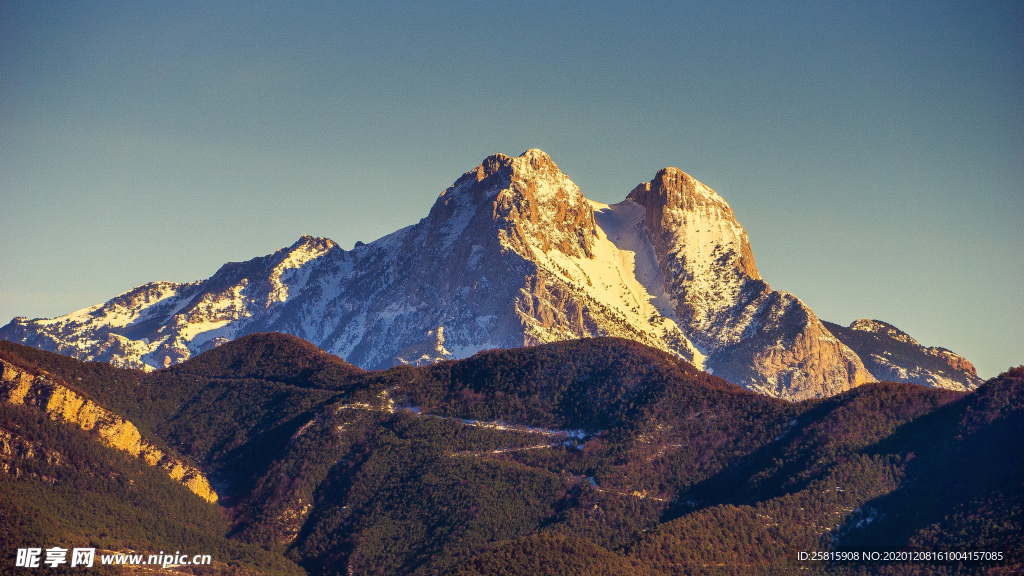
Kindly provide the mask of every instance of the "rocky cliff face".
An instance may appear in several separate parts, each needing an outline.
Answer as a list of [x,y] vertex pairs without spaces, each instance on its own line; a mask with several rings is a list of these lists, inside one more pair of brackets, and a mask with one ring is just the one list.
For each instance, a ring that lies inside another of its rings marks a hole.
[[874,379],[858,354],[840,340],[794,295],[772,290],[757,271],[750,242],[729,205],[718,194],[676,168],[665,168],[614,206],[590,201],[544,152],[532,149],[517,157],[493,154],[440,194],[426,219],[348,252],[329,240],[305,236],[289,248],[242,263],[227,263],[207,280],[186,284],[158,282],[136,288],[105,303],[50,320],[17,318],[0,330],[1,338],[89,360],[145,369],[163,368],[246,333],[278,331],[302,337],[358,366],[371,369],[465,357],[484,349],[506,348],[594,336],[620,336],[665,350],[738,384],[774,396],[796,399],[831,395]]
[[654,179],[633,189],[628,198],[645,208],[644,225],[665,275],[668,292],[674,296],[676,313],[685,331],[707,356],[706,369],[730,381],[775,396],[798,398],[830,396],[874,379],[854,352],[833,337],[806,305],[789,293],[773,291],[758,273],[747,234],[721,196],[677,168],[659,170]]
[[[173,479],[183,484],[197,495],[210,502],[216,502],[217,498],[208,481],[200,471],[155,447],[144,439],[134,424],[59,384],[46,375],[34,375],[0,359],[0,401],[15,405],[21,405],[39,410],[47,414],[53,420],[66,422],[77,426],[83,430],[94,433],[103,444],[142,459],[149,465],[161,468]],[[12,453],[11,445],[19,447],[17,440],[3,441],[3,454]]]
[[826,323],[833,334],[857,353],[874,376],[880,380],[887,381],[916,383],[927,386],[966,391],[974,389],[982,383],[973,365],[964,358],[946,349],[938,347],[924,347],[906,333],[887,323],[876,320],[861,319],[853,322],[847,327]]

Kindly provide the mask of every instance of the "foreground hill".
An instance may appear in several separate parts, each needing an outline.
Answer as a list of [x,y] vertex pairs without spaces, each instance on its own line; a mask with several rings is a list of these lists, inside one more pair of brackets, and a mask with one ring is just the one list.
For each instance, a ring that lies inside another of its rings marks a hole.
[[663,350],[734,383],[770,396],[793,399],[831,396],[866,382],[891,379],[965,391],[980,383],[968,361],[948,351],[931,355],[889,338],[861,346],[863,338],[847,338],[821,321],[797,296],[772,289],[757,270],[750,241],[728,203],[719,194],[677,168],[664,168],[614,206],[593,202],[541,150],[529,150],[518,157],[493,154],[440,194],[426,219],[347,252],[330,240],[305,236],[288,248],[241,263],[227,263],[207,280],[182,284],[161,281],[143,285],[102,303],[53,319],[16,318],[0,329],[0,338],[87,360],[106,361],[118,366],[150,370],[173,365],[225,342],[255,332],[278,331],[299,336],[363,369],[385,369],[399,364],[422,365],[445,359],[466,358],[481,350],[518,347],[597,336],[621,337]]
[[[1024,456],[1015,446],[1024,435],[1024,369],[1013,370],[969,393],[893,383],[868,384],[828,399],[793,403],[750,392],[699,370],[671,354],[624,339],[585,339],[512,350],[492,350],[464,360],[366,373],[292,336],[254,333],[170,368],[150,373],[88,363],[10,343],[0,344],[0,357],[64,381],[156,437],[207,474],[221,499],[213,506],[175,484],[174,505],[222,511],[231,523],[195,524],[201,537],[242,547],[234,552],[222,545],[224,559],[246,567],[257,561],[285,572],[293,562],[310,574],[735,574],[876,570],[872,567],[797,565],[795,551],[871,545],[1004,551],[1003,565],[1020,568],[1024,542]],[[65,485],[28,474],[0,475],[3,494],[21,510],[11,543],[49,529],[57,540],[101,536],[52,528],[71,521],[71,504],[42,521],[40,497],[63,502]],[[117,532],[120,546],[145,548],[159,542],[143,521]],[[999,568],[991,564],[979,567],[926,567],[963,573]],[[53,435],[78,429],[47,420]],[[31,417],[22,406],[3,406],[19,418]],[[894,573],[912,573],[921,566],[886,567]],[[111,450],[87,437],[82,439],[93,451]],[[98,511],[96,525],[113,521]],[[244,556],[250,548],[268,556]]]

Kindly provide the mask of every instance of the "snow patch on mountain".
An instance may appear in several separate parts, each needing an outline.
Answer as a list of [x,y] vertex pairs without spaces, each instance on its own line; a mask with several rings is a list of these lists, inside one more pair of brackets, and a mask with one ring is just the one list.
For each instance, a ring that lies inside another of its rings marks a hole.
[[[346,252],[331,240],[304,236],[288,248],[242,263],[227,263],[207,280],[186,284],[155,281],[107,301],[51,320],[18,318],[0,329],[0,337],[88,360],[150,370],[175,364],[228,340],[254,332],[277,331],[294,334],[365,369],[466,357],[482,350],[596,336],[621,336],[661,349],[741,385],[775,396],[798,398],[830,395],[872,379],[857,354],[829,332],[806,305],[789,293],[773,291],[758,275],[747,235],[724,198],[677,168],[667,168],[633,190],[623,202],[611,205],[590,201],[544,152],[532,149],[515,158],[495,153],[441,192],[425,219]],[[946,349],[932,348],[922,353],[962,372],[969,363]],[[888,326],[864,321],[855,328],[892,334]]]

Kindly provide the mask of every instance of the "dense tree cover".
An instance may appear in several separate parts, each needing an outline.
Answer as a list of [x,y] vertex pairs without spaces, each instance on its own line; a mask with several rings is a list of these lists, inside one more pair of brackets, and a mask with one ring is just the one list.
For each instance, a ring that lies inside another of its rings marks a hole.
[[[214,481],[227,522],[195,525],[202,535],[295,561],[311,574],[608,574],[776,574],[795,570],[906,574],[921,568],[795,565],[795,551],[867,544],[1003,548],[1020,567],[1024,468],[1017,443],[1023,436],[1024,369],[1015,369],[968,395],[892,382],[866,385],[831,399],[790,403],[750,393],[660,352],[623,339],[590,339],[515,350],[496,350],[427,367],[363,372],[293,337],[262,333],[233,341],[173,368],[146,374],[76,361],[10,344],[0,345],[0,354],[53,373],[107,406],[121,411],[200,465]],[[52,493],[53,486],[27,476],[22,479],[41,494]],[[958,567],[928,567],[956,574]]]
[[452,576],[618,576],[626,575],[657,576],[662,574],[642,564],[630,561],[622,556],[609,551],[586,540],[552,532],[542,532],[506,544],[477,556],[452,571]]
[[172,366],[167,372],[208,378],[255,379],[266,380],[299,386],[329,390],[344,390],[351,382],[365,372],[337,357],[321,350],[311,343],[293,336],[277,333],[258,333],[245,336],[237,341],[237,345],[217,347],[196,357],[188,362]]
[[297,542],[298,558],[317,557],[325,570],[334,563],[331,558],[346,554],[346,563],[358,574],[435,573],[451,567],[492,542],[512,539],[529,534],[553,514],[554,509],[565,490],[564,479],[555,474],[506,461],[472,457],[467,450],[485,450],[497,444],[466,430],[464,426],[439,419],[423,419],[401,414],[380,423],[314,496],[323,503],[312,517]]
[[102,445],[80,429],[50,420],[44,415],[16,406],[0,404],[0,428],[22,444],[31,443],[32,453],[13,454],[6,458],[7,471],[0,470],[0,547],[4,557],[0,572],[4,573],[13,568],[14,550],[21,547],[92,547],[109,550],[141,550],[154,553],[178,550],[211,555],[217,561],[245,569],[277,574],[299,574],[302,569],[281,557],[246,543],[225,538],[229,523],[217,506],[208,504],[168,477],[164,472]]
[[775,497],[802,489],[807,483],[823,474],[836,462],[857,454],[892,434],[902,425],[941,406],[962,397],[960,393],[905,384],[880,383],[861,386],[842,395],[825,400],[804,402],[798,405],[803,411],[791,420],[782,434],[748,457],[733,460],[728,469],[692,489],[681,499],[698,502],[711,501],[745,504]]
[[336,396],[335,392],[307,389],[265,380],[245,379],[234,380],[216,379],[207,381],[204,387],[170,417],[156,426],[156,430],[173,445],[207,466],[232,486],[230,492],[248,488],[246,482],[255,474],[262,473],[281,453],[296,430],[312,417],[315,409]]
[[868,503],[863,514],[872,514],[879,519],[866,527],[851,526],[842,532],[842,543],[868,545],[896,541],[927,548],[986,549],[1002,550],[1024,562],[1024,452],[1020,449],[1024,434],[1024,367],[1017,367],[988,382],[975,392],[905,425],[867,452],[902,455],[907,479],[898,489]]
[[0,341],[0,358],[5,360],[32,374],[47,373],[59,383],[87,398],[93,399],[102,406],[132,421],[145,436],[155,438],[155,444],[160,445],[160,441],[150,425],[172,411],[175,406],[192,393],[191,389],[175,386],[160,390],[139,390],[147,375],[143,371],[120,369],[103,362],[82,362],[69,357],[5,341]]
[[397,386],[404,402],[435,413],[485,420],[507,420],[529,425],[585,429],[591,431],[605,430],[620,426],[631,426],[671,409],[674,402],[722,404],[741,397],[744,403],[781,407],[785,403],[752,393],[713,377],[661,351],[625,339],[603,338],[579,340],[552,345],[510,350],[491,350],[462,361],[443,362],[418,370],[406,369],[381,373],[378,377],[382,385]]
[[663,524],[630,548],[629,557],[670,574],[705,573],[735,574],[782,573],[795,567],[795,551],[826,550],[831,547],[827,537],[830,530],[842,524],[851,511],[865,501],[892,490],[898,483],[899,471],[892,461],[879,457],[855,456],[846,459],[799,490],[749,505],[720,504],[695,510]]

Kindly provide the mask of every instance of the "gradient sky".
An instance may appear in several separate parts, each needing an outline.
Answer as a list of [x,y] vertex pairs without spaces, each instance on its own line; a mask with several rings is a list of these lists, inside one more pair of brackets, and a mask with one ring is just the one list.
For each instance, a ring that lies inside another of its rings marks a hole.
[[927,345],[945,346],[969,358],[986,378],[1024,360],[1024,2],[886,2],[614,3],[414,3],[48,2],[0,2],[0,325],[14,316],[51,317],[103,301],[148,280],[192,281],[209,277],[223,262],[246,260],[292,244],[302,234],[327,236],[347,248],[420,220],[443,189],[491,153],[543,148],[591,199],[615,203],[662,167],[677,166],[721,193],[749,232],[759,270],[773,288],[795,293],[824,319],[846,324],[862,316],[891,322]]

